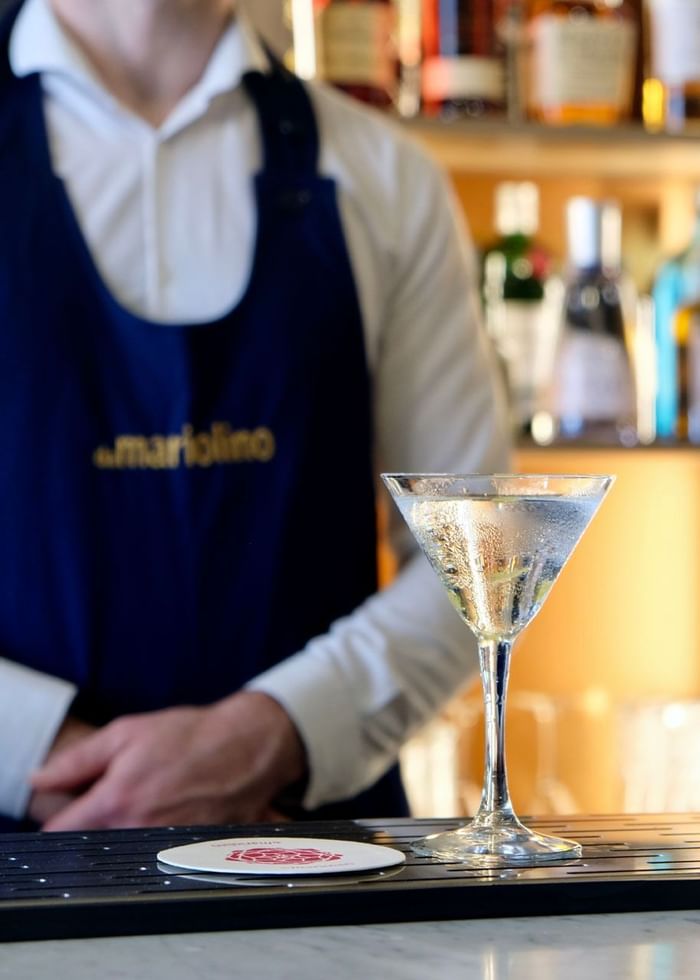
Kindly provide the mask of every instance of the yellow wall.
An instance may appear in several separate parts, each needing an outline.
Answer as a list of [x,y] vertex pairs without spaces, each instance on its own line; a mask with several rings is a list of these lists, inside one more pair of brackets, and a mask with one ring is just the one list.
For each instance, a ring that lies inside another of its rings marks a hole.
[[[516,466],[522,472],[611,473],[618,478],[539,614],[516,644],[513,659],[507,721],[508,766],[514,802],[519,812],[614,812],[622,809],[624,797],[621,722],[626,705],[649,701],[700,697],[700,617],[697,610],[700,585],[700,452],[690,449],[586,449],[578,447],[520,450]],[[481,718],[465,708],[481,702],[476,686],[453,704],[449,713],[462,726],[461,779],[470,790],[462,800],[467,813],[481,780],[482,752]]]
[[541,611],[522,638],[513,665],[512,685],[557,693],[570,693],[601,686],[616,698],[700,695],[700,621],[697,610],[700,585],[700,452],[692,449],[593,450],[553,448],[521,451],[516,462],[522,472],[574,472],[615,474],[617,480]]

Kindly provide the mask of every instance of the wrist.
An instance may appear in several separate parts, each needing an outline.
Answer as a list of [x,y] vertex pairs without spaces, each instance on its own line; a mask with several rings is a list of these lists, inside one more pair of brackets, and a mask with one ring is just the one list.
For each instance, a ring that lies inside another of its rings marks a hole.
[[244,690],[233,695],[216,704],[217,711],[239,731],[245,731],[244,739],[248,740],[253,767],[258,769],[261,778],[271,786],[274,796],[283,791],[288,787],[301,782],[306,778],[308,767],[306,750],[297,728],[287,712],[277,700],[264,692]]

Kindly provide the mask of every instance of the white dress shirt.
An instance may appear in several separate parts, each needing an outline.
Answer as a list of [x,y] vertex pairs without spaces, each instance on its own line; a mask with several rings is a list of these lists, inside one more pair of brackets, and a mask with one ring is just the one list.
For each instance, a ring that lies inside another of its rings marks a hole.
[[[27,0],[11,34],[11,67],[17,76],[40,72],[54,170],[63,180],[100,274],[120,303],[141,316],[172,324],[208,320],[231,308],[243,293],[251,265],[256,218],[251,177],[262,165],[256,114],[240,82],[244,71],[267,68],[267,58],[241,15],[222,36],[203,75],[158,129],[133,115],[104,90],[89,63],[61,29],[46,0]],[[493,389],[493,369],[479,322],[472,256],[446,181],[435,165],[392,124],[334,91],[313,85],[311,93],[321,132],[321,171],[337,181],[340,210],[359,295],[374,394],[376,471],[504,471],[508,463],[505,415]],[[395,582],[289,659],[250,683],[281,702],[297,725],[308,752],[310,775],[304,803],[309,807],[353,795],[371,784],[394,760],[401,742],[427,719],[466,680],[474,666],[474,643],[392,506],[390,533],[402,567]],[[28,799],[27,773],[42,760],[74,696],[73,686],[0,659],[0,811],[22,815]],[[328,540],[329,561],[343,561]]]

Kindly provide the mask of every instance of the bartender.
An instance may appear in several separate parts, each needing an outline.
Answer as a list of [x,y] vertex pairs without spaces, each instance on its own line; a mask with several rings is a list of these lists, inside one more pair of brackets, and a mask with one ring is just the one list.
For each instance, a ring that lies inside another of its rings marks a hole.
[[478,317],[471,257],[443,176],[395,127],[334,91],[298,82],[268,54],[230,0],[27,0],[14,8],[0,30],[0,194],[5,233],[0,237],[0,493],[3,500],[0,557],[0,809],[8,818],[53,830],[259,820],[287,812],[345,816],[398,814],[406,804],[394,764],[401,744],[460,686],[474,666],[465,631],[395,513],[390,526],[401,569],[391,587],[376,593],[375,493],[379,471],[495,471],[508,466],[504,413]]

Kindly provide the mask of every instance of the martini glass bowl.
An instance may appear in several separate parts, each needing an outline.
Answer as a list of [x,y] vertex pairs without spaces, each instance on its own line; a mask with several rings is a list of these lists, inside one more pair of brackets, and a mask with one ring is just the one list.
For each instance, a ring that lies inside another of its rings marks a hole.
[[475,867],[534,865],[582,856],[580,843],[538,833],[524,827],[513,810],[507,784],[504,733],[506,693],[512,647],[516,638],[536,615],[614,480],[611,476],[565,475],[501,475],[383,474],[383,480],[461,618],[477,637],[485,716],[485,772],[480,807],[471,821],[457,830],[431,835],[411,844],[416,854]]

